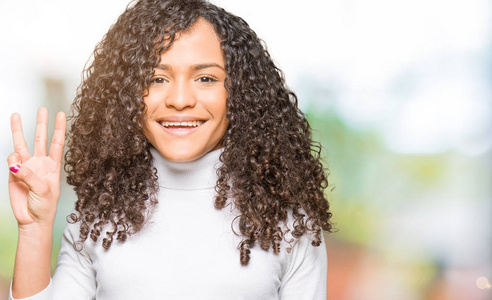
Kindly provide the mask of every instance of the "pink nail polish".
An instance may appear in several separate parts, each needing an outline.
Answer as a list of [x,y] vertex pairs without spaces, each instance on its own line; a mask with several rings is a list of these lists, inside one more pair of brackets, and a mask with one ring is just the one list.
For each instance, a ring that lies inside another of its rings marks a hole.
[[11,165],[10,167],[10,171],[14,173],[17,173],[19,171],[20,167],[20,165],[18,164],[14,165]]

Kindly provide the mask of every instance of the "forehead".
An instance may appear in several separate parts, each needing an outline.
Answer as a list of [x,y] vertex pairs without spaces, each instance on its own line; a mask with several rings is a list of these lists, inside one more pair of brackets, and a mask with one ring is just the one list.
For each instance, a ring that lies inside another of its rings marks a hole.
[[161,63],[172,64],[184,64],[209,63],[213,62],[224,66],[224,57],[220,42],[221,42],[212,25],[208,22],[200,18],[187,31],[178,33],[170,48],[161,54]]

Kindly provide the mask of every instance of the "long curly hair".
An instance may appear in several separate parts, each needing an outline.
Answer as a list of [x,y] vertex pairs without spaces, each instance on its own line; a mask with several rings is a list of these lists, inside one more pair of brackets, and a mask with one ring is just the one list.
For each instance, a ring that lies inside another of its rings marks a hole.
[[147,93],[155,67],[159,64],[161,54],[169,48],[179,33],[189,30],[199,17],[211,23],[221,41],[227,76],[225,82],[229,125],[222,142],[224,149],[220,157],[222,164],[217,173],[215,208],[221,209],[228,205],[228,198],[240,213],[236,219],[242,241],[238,245],[241,265],[247,265],[250,258],[250,249],[257,244],[264,250],[272,249],[279,254],[281,241],[289,229],[283,230],[279,224],[286,222],[289,212],[295,220],[291,233],[296,239],[310,232],[313,246],[320,246],[322,230],[331,231],[329,204],[324,194],[328,181],[320,159],[320,146],[311,139],[311,130],[305,116],[298,108],[296,95],[286,87],[283,73],[274,64],[262,42],[244,20],[210,3],[200,0],[140,0],[129,5],[94,50],[92,61],[86,68],[72,107],[73,113],[65,168],[68,174],[67,181],[73,186],[78,198],[74,211],[67,219],[70,223],[80,222],[80,239],[74,246],[77,250],[88,237],[96,243],[106,225],[110,226],[101,245],[108,250],[115,239],[122,242],[142,228],[157,203],[157,170],[152,166],[151,145],[144,136],[141,125],[146,109],[143,99]]

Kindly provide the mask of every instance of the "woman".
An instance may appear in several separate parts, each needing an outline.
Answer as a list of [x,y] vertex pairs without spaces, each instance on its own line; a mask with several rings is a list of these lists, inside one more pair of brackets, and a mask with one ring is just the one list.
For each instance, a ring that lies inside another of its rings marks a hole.
[[74,186],[78,199],[63,236],[56,273],[50,280],[50,264],[52,229],[59,193],[60,172],[66,122],[63,113],[58,114],[49,156],[46,152],[46,136],[47,110],[39,109],[33,158],[26,149],[19,115],[12,115],[12,128],[15,151],[9,158],[11,204],[19,225],[19,239],[11,294],[12,298],[59,299],[326,299],[326,250],[321,244],[323,240],[322,230],[331,231],[329,207],[323,192],[328,184],[319,157],[319,148],[313,155],[309,124],[298,107],[295,94],[287,89],[281,71],[277,69],[256,35],[243,20],[207,2],[195,0],[141,0],[128,7],[95,49],[93,62],[88,68],[73,105],[74,115],[70,131],[66,159],[67,182]]

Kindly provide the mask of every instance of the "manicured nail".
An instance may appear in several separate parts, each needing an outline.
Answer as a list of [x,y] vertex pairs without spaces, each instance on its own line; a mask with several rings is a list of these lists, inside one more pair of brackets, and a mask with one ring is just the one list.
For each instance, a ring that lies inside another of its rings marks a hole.
[[17,173],[19,171],[20,167],[20,165],[18,164],[12,164],[10,167],[10,171],[14,173]]

